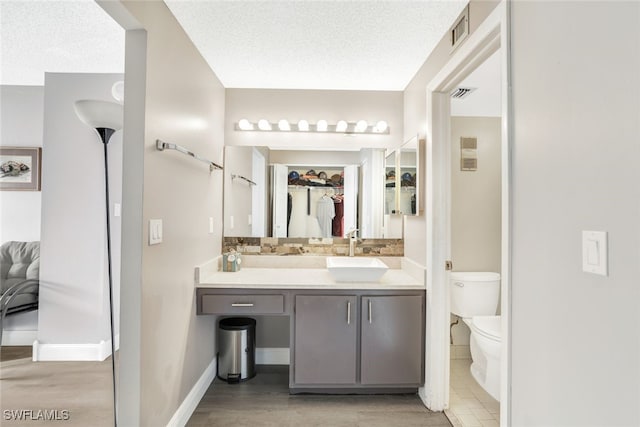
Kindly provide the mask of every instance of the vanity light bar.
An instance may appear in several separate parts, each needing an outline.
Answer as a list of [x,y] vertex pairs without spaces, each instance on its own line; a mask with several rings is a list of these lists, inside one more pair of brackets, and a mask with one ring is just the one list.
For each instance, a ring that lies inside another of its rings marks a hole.
[[319,120],[315,125],[305,120],[301,120],[296,123],[290,123],[284,119],[272,123],[265,119],[262,119],[254,123],[246,119],[242,119],[235,124],[235,131],[281,132],[309,132],[313,133],[372,134],[389,134],[390,130],[387,122],[382,120],[373,125],[364,120],[356,122],[349,122],[341,120],[334,124],[328,124],[326,120]]

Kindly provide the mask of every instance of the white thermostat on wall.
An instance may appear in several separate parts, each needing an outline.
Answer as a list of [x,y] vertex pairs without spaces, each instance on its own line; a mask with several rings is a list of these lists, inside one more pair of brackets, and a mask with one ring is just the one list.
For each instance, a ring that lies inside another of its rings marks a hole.
[[582,248],[583,270],[585,272],[606,276],[608,275],[608,270],[607,266],[608,262],[607,232],[601,231],[582,231]]

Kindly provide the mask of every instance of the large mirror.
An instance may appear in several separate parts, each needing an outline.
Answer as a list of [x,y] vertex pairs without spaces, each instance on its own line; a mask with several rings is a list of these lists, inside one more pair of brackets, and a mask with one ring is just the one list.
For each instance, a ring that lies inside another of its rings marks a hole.
[[424,177],[423,166],[420,159],[424,149],[424,142],[416,136],[407,141],[400,147],[394,150],[388,150],[385,160],[385,172],[384,176],[385,188],[385,202],[384,211],[385,215],[406,215],[410,216],[421,215],[423,199],[421,195],[422,188],[421,181]]
[[226,146],[225,150],[224,195],[224,237],[298,237],[321,238],[332,237],[341,238],[354,228],[358,228],[360,237],[369,238],[384,238],[382,223],[384,198],[375,195],[382,194],[382,185],[377,178],[384,169],[384,149],[366,149],[355,151],[277,150],[263,147]]

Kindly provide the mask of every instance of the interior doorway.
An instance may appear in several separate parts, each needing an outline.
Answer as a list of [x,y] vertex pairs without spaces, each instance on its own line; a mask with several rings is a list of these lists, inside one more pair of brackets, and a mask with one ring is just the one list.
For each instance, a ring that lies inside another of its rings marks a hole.
[[500,189],[500,268],[502,277],[500,286],[502,298],[500,384],[500,425],[509,425],[510,398],[509,393],[509,308],[510,239],[509,134],[509,113],[508,72],[509,54],[507,31],[508,2],[501,2],[487,18],[452,55],[448,62],[427,86],[427,188],[426,192],[427,238],[427,355],[425,388],[420,393],[428,407],[433,410],[444,410],[450,407],[450,305],[449,284],[452,255],[451,204],[451,169],[451,94],[457,86],[494,53],[498,53],[500,66],[501,113],[500,130],[500,166],[501,170]]
[[[500,418],[499,401],[494,397],[499,379],[499,371],[493,369],[499,362],[495,354],[488,351],[498,349],[497,338],[481,335],[482,348],[478,348],[478,334],[471,335],[473,315],[494,316],[499,313],[499,278],[501,271],[501,138],[502,111],[500,83],[500,49],[489,57],[466,77],[451,94],[450,122],[451,126],[450,155],[451,206],[450,206],[452,278],[450,342],[450,372],[449,405],[445,412],[454,426],[466,427],[483,424],[497,426]],[[465,297],[474,292],[473,304],[465,304]]]

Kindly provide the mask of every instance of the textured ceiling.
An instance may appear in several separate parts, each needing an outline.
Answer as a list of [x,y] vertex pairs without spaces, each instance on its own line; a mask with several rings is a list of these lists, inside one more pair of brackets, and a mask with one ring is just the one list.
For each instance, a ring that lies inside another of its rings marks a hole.
[[[467,0],[432,1],[345,1],[231,1],[209,0],[192,1],[168,0],[167,4],[225,86],[235,88],[343,89],[360,90],[403,90],[465,5]],[[124,30],[92,0],[0,1],[0,84],[43,85],[45,72],[124,72]]]
[[403,90],[467,3],[459,0],[436,1],[202,1],[167,0],[166,3],[224,85],[230,88],[325,89],[364,90]]
[[124,30],[92,0],[56,1],[12,1],[0,0],[0,83],[12,85],[44,85],[44,72],[124,72]]

